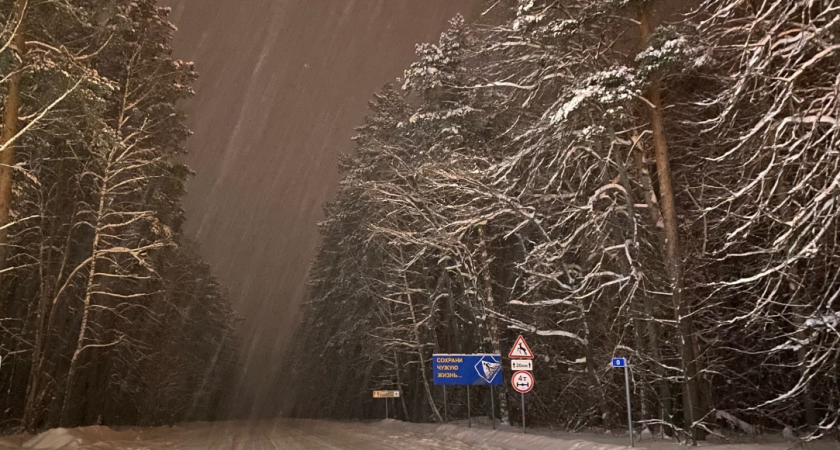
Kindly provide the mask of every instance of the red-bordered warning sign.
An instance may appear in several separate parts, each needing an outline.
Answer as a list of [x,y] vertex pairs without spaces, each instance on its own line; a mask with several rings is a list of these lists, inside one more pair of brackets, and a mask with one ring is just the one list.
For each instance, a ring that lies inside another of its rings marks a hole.
[[514,358],[531,359],[535,357],[533,353],[525,341],[523,336],[519,335],[509,353],[509,358]]
[[533,389],[535,382],[533,375],[529,372],[525,371],[521,371],[514,373],[511,379],[511,385],[517,392],[522,393],[527,393]]

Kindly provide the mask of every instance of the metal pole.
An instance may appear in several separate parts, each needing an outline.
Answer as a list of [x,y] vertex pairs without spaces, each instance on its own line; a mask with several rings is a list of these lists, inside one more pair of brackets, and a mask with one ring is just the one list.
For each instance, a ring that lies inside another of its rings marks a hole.
[[468,427],[471,428],[471,416],[470,395],[470,387],[469,385],[465,388],[467,388],[467,403],[468,423]]
[[490,386],[491,390],[491,417],[492,429],[494,430],[496,429],[495,422],[495,414],[494,393],[494,386],[492,385]]
[[627,413],[629,433],[630,435],[631,447],[634,447],[634,436],[632,418],[631,401],[630,397],[629,378],[629,370],[627,364],[624,368],[625,376],[626,397],[627,405]]
[[387,420],[389,417],[388,400],[386,397],[385,406],[385,414]]
[[521,400],[522,420],[522,426],[523,434],[526,434],[525,409],[525,397],[523,392],[521,395]]
[[444,421],[448,423],[448,413],[447,402],[446,387],[444,384],[443,388],[444,408]]

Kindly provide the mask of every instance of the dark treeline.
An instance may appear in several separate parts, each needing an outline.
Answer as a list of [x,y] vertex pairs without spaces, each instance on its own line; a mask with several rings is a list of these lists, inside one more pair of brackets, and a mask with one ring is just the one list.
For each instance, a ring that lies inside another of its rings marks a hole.
[[166,19],[168,12],[151,0],[1,0],[0,5],[0,97],[3,113],[0,153],[0,403],[0,430],[37,430],[48,426],[153,424],[211,417],[236,355],[235,318],[225,294],[192,244],[182,236],[183,213],[181,199],[190,170],[181,163],[188,131],[176,104],[190,96],[196,75],[191,65],[172,58],[170,45],[174,28]]
[[[345,177],[321,227],[323,242],[311,271],[311,291],[293,359],[300,386],[295,414],[303,416],[382,417],[383,405],[370,399],[372,388],[400,388],[397,417],[417,421],[441,421],[444,392],[431,384],[431,353],[504,352],[522,332],[538,355],[528,414],[537,422],[577,429],[587,426],[620,427],[624,415],[623,374],[608,367],[611,356],[626,356],[632,364],[634,416],[653,430],[692,440],[731,426],[748,435],[767,429],[807,438],[836,430],[840,405],[840,249],[838,240],[840,209],[840,2],[833,0],[714,0],[686,2],[643,0],[500,0],[477,26],[455,18],[438,43],[417,46],[417,59],[396,87],[387,86],[371,101],[371,111],[355,139],[357,151],[340,162]],[[509,388],[497,390],[501,418],[518,418],[518,403]],[[464,389],[449,390],[449,414],[464,418]]]

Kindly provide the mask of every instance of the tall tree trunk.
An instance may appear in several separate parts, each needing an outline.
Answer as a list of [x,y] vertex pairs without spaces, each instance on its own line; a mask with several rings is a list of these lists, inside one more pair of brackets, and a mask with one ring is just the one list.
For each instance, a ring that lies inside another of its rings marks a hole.
[[[85,349],[84,343],[90,314],[90,309],[93,292],[96,287],[95,281],[100,240],[103,236],[103,230],[105,226],[106,198],[109,194],[109,182],[113,169],[112,165],[117,158],[118,148],[114,146],[108,154],[99,192],[99,199],[87,281],[84,296],[82,321],[80,328],[75,350],[70,362],[63,401],[59,420],[63,423],[67,420],[66,411],[72,396],[72,391],[81,352]],[[115,128],[116,135],[122,138],[122,129],[129,106],[128,98],[131,91],[132,71],[135,60],[139,53],[138,47],[126,63],[127,70],[118,117]]]
[[[683,395],[685,422],[685,426],[689,428],[693,444],[696,445],[698,430],[693,424],[699,417],[697,409],[699,405],[697,378],[698,372],[694,341],[694,330],[690,305],[683,295],[684,277],[679,244],[679,237],[671,172],[669,150],[664,125],[660,83],[655,78],[651,83],[648,95],[648,99],[651,105],[651,121],[656,162],[659,182],[663,224],[665,239],[665,264],[672,287],[672,299],[676,322],[678,324],[684,381]],[[640,14],[640,28],[642,44],[647,46],[652,32],[651,4],[644,4]]]
[[103,219],[105,214],[105,205],[108,186],[107,181],[103,180],[99,195],[99,202],[91,252],[91,257],[83,302],[82,319],[80,326],[75,350],[71,359],[65,386],[60,418],[62,426],[67,424],[67,409],[71,402],[73,394],[73,389],[80,356],[85,347],[85,341],[91,309],[91,303],[96,286],[97,264],[97,254],[99,250],[99,243],[102,236]]
[[44,328],[48,316],[49,298],[48,293],[51,291],[47,285],[48,281],[45,272],[46,259],[45,252],[45,245],[47,241],[44,231],[47,225],[47,219],[46,208],[42,197],[40,205],[40,213],[41,217],[39,255],[39,289],[35,323],[35,341],[30,360],[30,369],[25,397],[23,425],[25,429],[30,430],[34,428],[35,405],[39,388],[40,374],[43,363],[44,342],[46,335]]
[[[27,386],[23,423],[24,428],[29,431],[34,431],[38,420],[43,411],[40,409],[44,393],[41,388],[41,384],[44,374],[44,365],[46,361],[51,333],[54,328],[56,313],[55,306],[62,292],[60,283],[63,279],[71,251],[73,232],[72,224],[69,229],[63,252],[62,260],[58,273],[49,290],[42,286],[41,299],[36,320],[35,343],[30,360],[29,380]],[[76,223],[76,209],[74,208],[70,223]]]
[[597,397],[598,407],[600,414],[599,418],[603,427],[608,428],[613,424],[613,417],[607,399],[606,391],[598,375],[598,367],[595,362],[596,354],[596,349],[593,348],[593,336],[590,325],[590,318],[586,311],[585,305],[580,304],[582,324],[584,328],[584,338],[586,342],[584,349],[585,365],[586,373],[590,381],[590,394]]
[[[811,383],[805,385],[802,394],[802,405],[805,415],[806,423],[813,428],[820,424],[814,400],[811,394]],[[800,376],[805,377],[808,371],[808,363],[807,359],[808,353],[808,348],[804,345],[800,345],[797,351],[797,357]],[[803,324],[804,320],[799,314],[794,316],[794,322],[798,329],[795,336],[802,342],[807,342],[809,338],[809,334],[804,328]]]
[[671,387],[670,383],[667,379],[667,375],[662,363],[662,354],[659,342],[659,328],[655,317],[654,300],[649,296],[645,296],[644,301],[645,312],[647,319],[646,325],[647,329],[649,345],[655,364],[654,372],[659,378],[657,384],[660,409],[660,419],[669,424],[673,424],[673,405]]
[[[397,352],[393,350],[393,354],[395,365],[395,370],[397,382],[398,389],[400,392],[400,402],[402,407],[403,413],[403,420],[408,421],[409,417],[407,406],[405,402],[405,397],[404,393],[402,389],[402,383],[400,375],[400,371],[401,365],[399,357]],[[396,417],[396,411],[395,414]]]
[[[486,310],[482,312],[487,318],[487,328],[493,352],[501,355],[500,336],[498,325],[495,315],[495,299],[492,286],[492,277],[490,271],[490,259],[486,233],[483,225],[479,230],[482,259],[483,259],[482,275],[487,303]],[[506,386],[504,383],[497,391],[498,395],[500,414],[500,420],[502,424],[509,425],[510,421],[507,400],[507,395]]]
[[[626,238],[621,223],[613,223],[610,228],[613,245],[625,245],[624,253],[615,256],[619,268],[618,272],[634,280],[638,275],[636,258],[629,256],[635,253],[635,248],[638,241],[638,228],[635,205],[631,183],[625,167],[625,161],[620,150],[612,148],[608,154],[613,155],[612,162],[619,174],[619,181],[625,192],[624,198],[627,211],[627,216],[631,223],[631,238]],[[589,319],[584,321],[587,331],[587,371],[601,396],[599,400],[602,418],[606,427],[611,425],[612,418],[597,375],[590,344]],[[638,294],[646,299],[645,294],[639,294],[634,288],[633,295],[630,299],[630,309],[637,354],[643,354],[645,347],[643,337],[643,322],[637,310],[635,298]],[[643,420],[649,420],[647,411],[648,391],[648,386],[641,384],[640,389],[642,416]],[[609,171],[605,171],[603,175],[603,183],[610,183]],[[586,317],[585,310],[581,315]],[[628,247],[628,243],[632,243],[632,247]],[[598,148],[599,154],[602,149]]]
[[438,422],[442,422],[443,419],[435,403],[434,399],[428,379],[426,368],[427,368],[425,356],[423,349],[424,345],[419,328],[419,323],[416,317],[415,310],[407,278],[403,273],[404,286],[406,290],[406,299],[411,315],[413,331],[413,337],[415,341],[417,355],[419,360],[420,368],[420,373],[429,406],[435,418]]
[[[659,410],[659,417],[662,421],[673,424],[673,411],[671,387],[666,377],[666,372],[662,363],[662,354],[659,342],[659,328],[656,316],[656,310],[654,300],[650,295],[645,295],[643,299],[644,312],[646,317],[646,330],[648,337],[648,344],[651,355],[655,363],[654,372],[659,379],[657,383]],[[646,151],[639,136],[635,135],[631,137],[636,148],[633,152],[633,159],[644,193],[645,200],[651,221],[655,227],[663,226],[659,203],[651,181],[651,177],[645,159]]]
[[0,133],[0,148],[6,147],[0,153],[0,279],[5,268],[8,254],[8,234],[10,221],[10,209],[12,197],[12,184],[14,160],[14,146],[11,142],[18,132],[18,124],[22,81],[25,64],[26,47],[25,32],[25,11],[29,0],[16,0],[15,7],[15,15],[17,26],[12,39],[12,45],[18,56],[18,63],[9,77],[3,115],[3,127]]
[[462,348],[461,335],[458,324],[457,315],[454,296],[452,292],[451,281],[449,274],[446,270],[443,270],[444,283],[447,294],[446,302],[447,308],[446,316],[447,338],[447,343],[446,352],[455,353],[462,353]]
[[[609,153],[617,156],[613,161],[619,173],[619,180],[625,191],[625,204],[632,227],[633,232],[631,242],[634,248],[627,248],[628,242],[619,226],[613,226],[614,244],[624,243],[626,255],[635,254],[638,241],[638,225],[636,216],[635,201],[629,177],[625,165],[625,160],[619,149]],[[640,295],[638,289],[633,289],[633,296],[630,300],[630,309],[634,331],[634,339],[637,353],[643,354],[646,346],[643,337],[643,321],[637,306],[636,296],[641,296],[646,301],[647,296],[643,291]],[[624,255],[617,256],[622,273],[634,279],[638,276],[636,268],[638,256],[634,256],[632,260]],[[645,383],[640,383],[640,404],[642,420],[651,420],[648,409],[649,393],[649,385]]]

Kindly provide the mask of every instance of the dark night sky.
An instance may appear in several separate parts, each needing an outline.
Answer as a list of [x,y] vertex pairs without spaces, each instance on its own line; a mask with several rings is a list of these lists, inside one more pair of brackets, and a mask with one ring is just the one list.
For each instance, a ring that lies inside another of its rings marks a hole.
[[483,0],[167,0],[173,8],[172,19],[177,26],[176,56],[195,61],[201,75],[195,99],[188,105],[190,127],[195,133],[188,145],[191,154],[187,162],[198,175],[190,182],[186,204],[189,234],[195,236],[245,320],[243,326],[243,382],[233,393],[239,407],[263,409],[274,400],[264,392],[282,375],[281,354],[298,321],[297,308],[305,294],[306,274],[318,242],[316,222],[322,218],[322,205],[338,187],[337,154],[352,150],[353,128],[362,123],[369,97],[385,83],[394,80],[414,59],[414,43],[436,40],[455,12],[475,16]]

